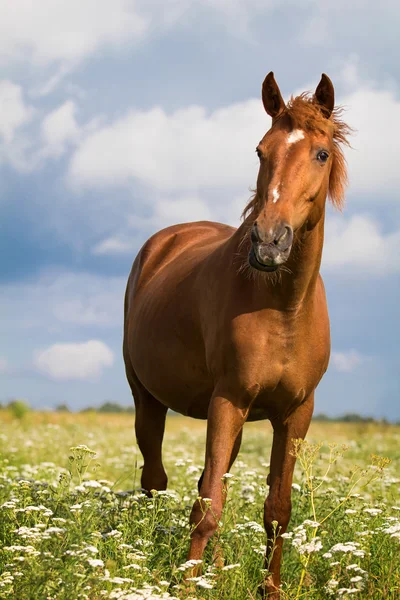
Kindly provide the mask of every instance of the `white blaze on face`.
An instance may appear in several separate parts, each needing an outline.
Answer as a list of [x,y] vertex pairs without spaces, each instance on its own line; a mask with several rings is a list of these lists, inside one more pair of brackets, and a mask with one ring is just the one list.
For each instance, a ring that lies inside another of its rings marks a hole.
[[[295,129],[288,135],[287,140],[287,144],[288,146],[293,144],[303,139],[304,139],[305,135],[303,130],[299,129]],[[279,190],[280,184],[279,182],[278,186],[277,184],[272,191],[272,199],[273,203],[275,203],[279,200],[280,196]]]
[[289,145],[293,144],[305,138],[304,133],[301,129],[298,129],[294,130],[288,135],[287,142],[288,146]]

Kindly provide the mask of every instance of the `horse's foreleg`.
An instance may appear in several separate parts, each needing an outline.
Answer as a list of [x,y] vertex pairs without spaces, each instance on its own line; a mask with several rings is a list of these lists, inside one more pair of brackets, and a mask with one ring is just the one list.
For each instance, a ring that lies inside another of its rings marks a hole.
[[188,559],[201,559],[207,542],[217,529],[224,502],[223,484],[222,477],[228,470],[235,450],[237,455],[240,444],[240,433],[247,416],[247,409],[237,407],[224,397],[214,396],[210,403],[208,418],[205,465],[200,490],[201,499],[196,501],[191,512],[190,523],[193,528]]
[[291,490],[293,474],[296,459],[291,453],[293,446],[293,439],[304,438],[307,432],[312,415],[314,394],[311,394],[284,423],[278,421],[273,423],[274,431],[270,470],[267,482],[270,486],[269,493],[266,499],[264,509],[264,523],[267,535],[266,568],[271,574],[264,583],[264,595],[269,598],[279,598],[280,574],[281,557],[283,540],[279,535],[286,531],[291,516]]
[[[232,466],[236,459],[240,449],[242,438],[242,436],[243,430],[241,429],[235,441],[231,456],[229,463],[229,466],[227,472],[229,472]],[[201,486],[204,478],[204,468],[203,471],[198,481],[198,489],[200,493]]]

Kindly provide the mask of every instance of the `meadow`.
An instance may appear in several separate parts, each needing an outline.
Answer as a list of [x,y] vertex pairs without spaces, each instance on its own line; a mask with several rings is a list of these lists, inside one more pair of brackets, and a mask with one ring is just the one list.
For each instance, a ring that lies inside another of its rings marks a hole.
[[[265,538],[262,515],[272,435],[268,422],[246,425],[242,449],[227,481],[226,507],[216,535],[205,554],[202,575],[187,584],[183,580],[190,531],[188,520],[203,462],[205,433],[204,423],[174,416],[168,418],[164,446],[164,461],[169,478],[168,490],[149,498],[139,491],[141,459],[133,431],[134,415],[88,413],[28,413],[19,420],[3,409],[0,414],[0,598],[21,600],[174,599],[255,599],[262,575]],[[400,599],[400,427],[381,424],[314,423],[304,444],[293,446],[298,458],[293,487],[293,511],[284,546],[282,598],[319,600],[341,598]],[[219,564],[213,559],[216,545],[223,550],[224,562]]]

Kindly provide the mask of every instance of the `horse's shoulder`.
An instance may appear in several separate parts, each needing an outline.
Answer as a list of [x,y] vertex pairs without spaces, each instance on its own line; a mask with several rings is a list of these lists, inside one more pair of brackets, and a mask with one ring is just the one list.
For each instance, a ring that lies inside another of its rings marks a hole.
[[[208,221],[199,221],[179,224],[167,227],[155,233],[144,243],[133,264],[128,285],[134,292],[151,279],[167,265],[175,260],[192,248],[212,246],[214,242],[222,241],[234,233],[234,228],[224,224]],[[199,258],[204,254],[199,251]]]

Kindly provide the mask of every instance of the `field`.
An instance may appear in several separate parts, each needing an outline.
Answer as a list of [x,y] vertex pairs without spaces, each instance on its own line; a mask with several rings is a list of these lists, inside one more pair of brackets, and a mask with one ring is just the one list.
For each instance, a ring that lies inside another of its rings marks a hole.
[[[169,478],[169,490],[149,499],[139,491],[141,457],[135,442],[132,415],[48,413],[29,413],[19,420],[1,410],[0,451],[0,598],[44,600],[175,598],[242,600],[256,598],[262,574],[265,539],[262,517],[271,442],[271,429],[268,423],[248,424],[245,429],[243,445],[228,482],[227,502],[217,536],[206,552],[202,576],[188,584],[183,582],[189,535],[188,519],[191,506],[197,495],[196,483],[202,470],[205,432],[203,423],[179,417],[169,417],[164,446],[164,460]],[[297,448],[299,457],[294,480],[292,518],[284,544],[283,585],[282,598],[321,600],[330,598],[399,599],[400,593],[400,427],[374,424],[313,423],[308,436],[308,443]],[[224,551],[224,566],[213,563],[213,546],[217,542]]]

